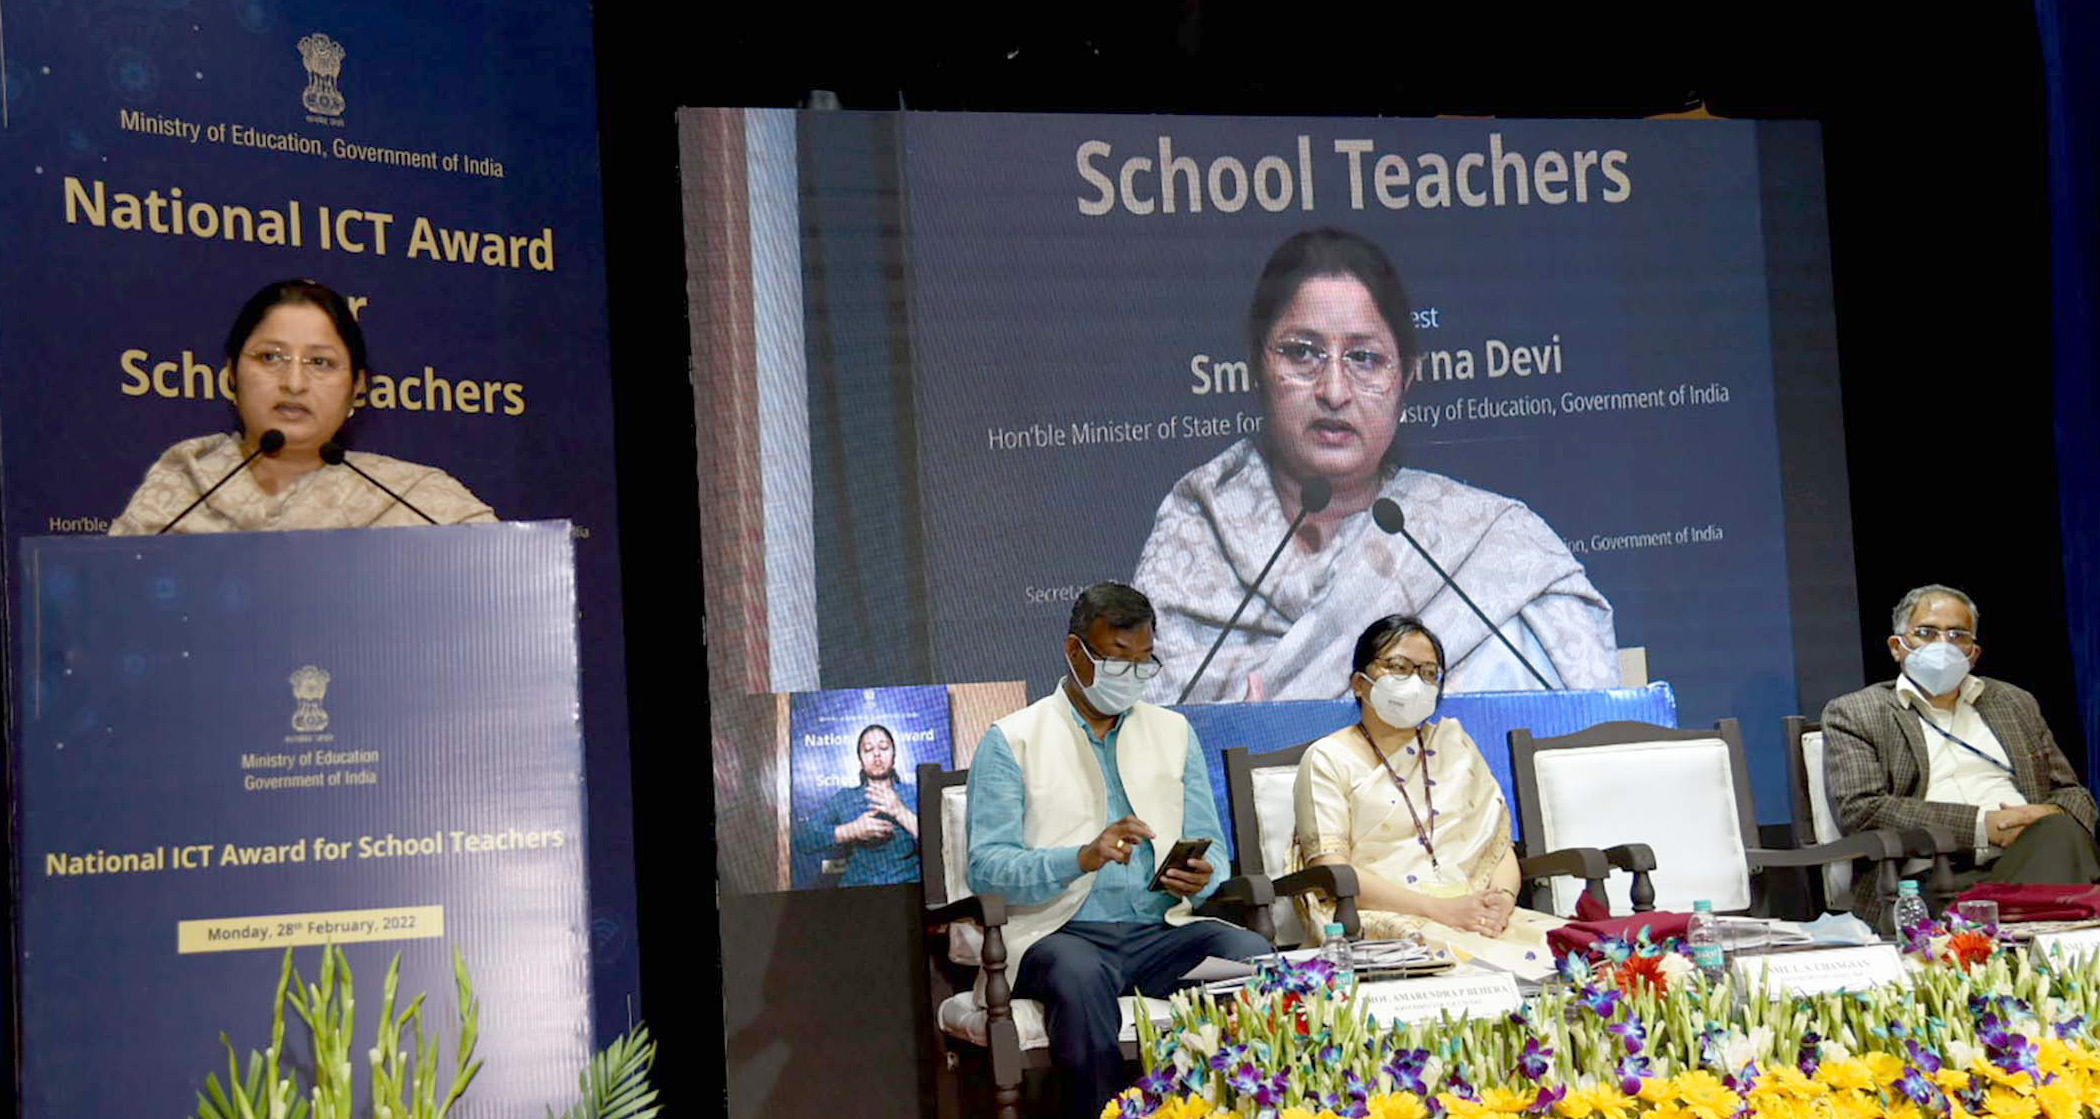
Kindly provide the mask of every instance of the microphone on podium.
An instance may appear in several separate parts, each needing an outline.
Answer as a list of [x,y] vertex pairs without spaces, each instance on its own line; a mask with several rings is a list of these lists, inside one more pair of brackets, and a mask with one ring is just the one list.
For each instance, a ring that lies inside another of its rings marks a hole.
[[436,526],[439,522],[349,460],[344,449],[334,442],[323,443],[319,452],[321,459],[328,465],[343,465],[430,524]]
[[282,450],[287,440],[280,430],[272,428],[265,431],[259,440],[257,449],[243,458],[241,462],[201,494],[158,531],[156,535],[165,534],[209,497],[260,456],[275,456]]
[[1403,537],[1441,578],[1445,586],[1449,587],[1537,680],[1546,691],[1558,690],[1518,649],[1406,528],[1404,513],[1398,503],[1387,497],[1381,497],[1373,505],[1373,518],[1378,527],[1387,534]]
[[1196,670],[1175,701],[1176,705],[1185,702],[1253,597],[1257,592],[1262,581],[1277,561],[1284,549],[1308,516],[1324,511],[1332,499],[1332,485],[1325,478],[1314,477],[1300,486],[1300,509],[1281,538]]

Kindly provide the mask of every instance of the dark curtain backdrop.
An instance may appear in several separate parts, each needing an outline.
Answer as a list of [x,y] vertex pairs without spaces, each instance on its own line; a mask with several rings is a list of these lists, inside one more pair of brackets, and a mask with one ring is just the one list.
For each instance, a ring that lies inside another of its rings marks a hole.
[[2100,449],[2094,442],[2100,424],[2100,236],[2100,220],[2094,209],[2100,194],[2100,10],[2078,0],[2036,0],[2046,86],[2052,257],[2055,425],[2064,552],[2066,627],[2076,675],[2076,696],[2084,727],[2083,743],[2064,742],[2067,751],[2086,755],[2089,775],[2100,760]]

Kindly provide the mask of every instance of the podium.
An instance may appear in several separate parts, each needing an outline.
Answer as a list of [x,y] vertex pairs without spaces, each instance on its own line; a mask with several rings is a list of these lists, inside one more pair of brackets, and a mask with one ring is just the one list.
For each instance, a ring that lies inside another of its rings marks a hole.
[[[452,958],[459,951],[478,999],[480,1074],[453,1113],[464,1117],[557,1114],[570,1104],[592,1045],[575,582],[570,527],[557,523],[150,538],[38,538],[21,542],[14,678],[22,1114],[33,1119],[103,1115],[193,1115],[207,1072],[228,1079],[224,1031],[241,1058],[270,1044],[271,1006],[286,946],[307,982],[318,979],[324,944],[340,945],[355,975],[355,1022],[349,1050],[359,1115],[368,1113],[369,1061],[389,961],[401,954],[398,1010],[420,991],[425,1032],[439,1038],[439,1099],[445,1097],[461,1032]],[[313,1084],[310,1034],[288,1006],[284,1056],[305,1094]]]

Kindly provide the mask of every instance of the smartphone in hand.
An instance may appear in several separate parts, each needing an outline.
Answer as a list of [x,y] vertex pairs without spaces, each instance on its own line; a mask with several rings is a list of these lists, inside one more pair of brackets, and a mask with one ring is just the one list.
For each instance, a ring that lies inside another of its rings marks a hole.
[[1153,877],[1148,888],[1153,891],[1160,891],[1164,889],[1162,877],[1168,871],[1185,869],[1192,860],[1204,857],[1211,845],[1211,840],[1207,838],[1184,838],[1177,840]]

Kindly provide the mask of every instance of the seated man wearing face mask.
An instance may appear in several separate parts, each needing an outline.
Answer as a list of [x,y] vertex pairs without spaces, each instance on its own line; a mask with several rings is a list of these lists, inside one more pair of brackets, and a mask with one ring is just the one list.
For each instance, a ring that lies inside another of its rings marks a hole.
[[[1074,603],[1062,649],[1068,674],[1050,695],[994,723],[976,749],[968,779],[968,879],[973,892],[1002,894],[1010,909],[1005,935],[1014,997],[1041,1001],[1060,1082],[1064,1114],[1092,1119],[1128,1080],[1121,1069],[1119,995],[1163,996],[1206,956],[1240,960],[1272,951],[1267,940],[1243,928],[1194,916],[1191,909],[1216,891],[1215,865],[1226,865],[1227,848],[1197,738],[1182,715],[1137,700],[1161,666],[1152,653],[1154,612],[1147,598],[1130,586],[1105,582],[1087,588]],[[1175,870],[1162,867],[1177,838],[1211,839],[1210,854]],[[1162,871],[1160,890],[1149,888],[1156,871]]]
[[[1833,699],[1822,712],[1828,796],[1844,832],[1938,824],[1973,842],[1973,853],[1955,860],[1962,889],[1977,882],[2090,882],[2100,875],[2100,856],[2095,849],[2096,804],[2053,739],[2032,695],[2007,683],[1969,673],[1979,656],[1977,608],[1967,595],[1952,588],[1930,584],[1907,593],[1893,612],[1888,648],[1899,669],[1899,678]],[[1887,907],[1870,876],[1860,876],[1855,888],[1854,913],[1881,928]]]
[[[1372,624],[1356,641],[1348,685],[1358,701],[1361,720],[1308,746],[1296,774],[1293,871],[1309,865],[1347,864],[1357,873],[1362,930],[1371,938],[1397,938],[1416,933],[1432,943],[1531,979],[1544,978],[1555,966],[1544,935],[1562,920],[1515,906],[1520,878],[1506,798],[1477,746],[1455,718],[1431,722],[1442,693],[1443,644],[1416,616],[1390,615]],[[1312,904],[1307,928],[1319,928],[1330,918],[1324,906]]]

